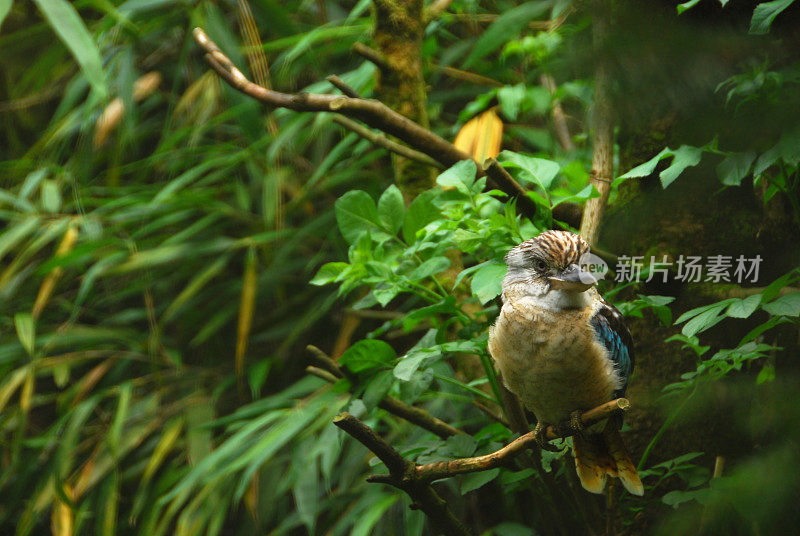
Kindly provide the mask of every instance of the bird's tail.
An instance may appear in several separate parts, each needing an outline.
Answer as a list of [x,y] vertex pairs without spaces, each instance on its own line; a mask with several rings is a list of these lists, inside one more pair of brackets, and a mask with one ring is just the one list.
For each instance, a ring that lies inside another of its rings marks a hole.
[[626,448],[619,430],[609,422],[602,433],[590,433],[582,437],[578,435],[573,437],[574,454],[577,473],[584,488],[593,493],[602,493],[608,476],[618,477],[628,492],[635,495],[643,495],[643,486],[635,466]]

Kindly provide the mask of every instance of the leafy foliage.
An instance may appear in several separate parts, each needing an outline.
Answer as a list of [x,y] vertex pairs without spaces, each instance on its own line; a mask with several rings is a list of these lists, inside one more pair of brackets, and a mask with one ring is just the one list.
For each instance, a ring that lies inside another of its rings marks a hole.
[[[400,495],[365,483],[364,450],[329,424],[334,413],[346,409],[380,431],[408,457],[422,463],[492,452],[513,437],[508,428],[481,411],[499,408],[498,384],[485,345],[505,269],[501,258],[509,247],[554,225],[552,208],[563,202],[583,203],[598,192],[589,184],[591,83],[580,64],[563,65],[590,37],[589,15],[573,2],[453,2],[447,12],[427,22],[423,46],[431,128],[446,137],[477,113],[496,106],[507,124],[501,163],[525,187],[540,210],[533,222],[521,218],[477,177],[474,162],[461,162],[438,177],[436,186],[406,205],[392,178],[389,155],[334,125],[331,118],[263,109],[218,81],[196,55],[188,30],[199,24],[245,71],[250,66],[238,2],[150,0],[0,2],[3,137],[0,188],[0,430],[2,457],[0,532],[12,534],[424,534],[426,519]],[[697,367],[666,388],[665,397],[691,399],[706,381],[720,382],[748,372],[758,385],[780,385],[778,333],[796,325],[800,308],[794,271],[756,294],[699,307],[678,317],[679,341],[697,356]],[[335,72],[366,98],[375,95],[376,68],[350,54],[350,46],[367,35],[373,23],[369,1],[284,2],[250,1],[254,26],[262,30],[272,86],[286,91],[335,92],[322,78]],[[587,533],[595,521],[585,514],[598,506],[571,493],[571,461],[546,452],[540,464],[515,466],[446,480],[439,489],[464,520],[473,515],[465,504],[492,504],[474,524],[498,535]],[[710,159],[726,188],[763,187],[762,201],[787,198],[800,226],[798,130],[785,127],[765,146],[673,145],[619,178],[627,180],[659,173],[663,187],[681,188],[680,175]],[[766,477],[749,487],[748,475],[765,473],[765,462],[796,465],[796,456],[774,443],[765,460],[745,459],[728,479],[711,479],[696,452],[648,466],[646,460],[683,406],[677,405],[642,456],[647,487],[680,515],[701,501],[712,514],[738,496],[774,497]],[[770,58],[742,66],[716,90],[735,112],[792,97],[798,87],[797,64]],[[302,374],[304,344],[336,339],[330,313],[345,301],[358,313],[383,313],[380,322],[364,323],[338,361],[347,375],[332,385]],[[387,395],[417,406],[468,432],[444,439],[396,420],[379,406]],[[663,326],[673,323],[673,297],[617,287],[620,309],[631,318],[655,314]],[[758,35],[778,26],[792,2],[780,1],[756,5],[749,30]],[[737,344],[722,346],[709,338],[715,328],[748,319],[755,324]],[[563,149],[553,132],[551,115],[556,104],[566,110],[574,149]],[[653,507],[624,499],[623,516]],[[553,93],[539,82],[550,71],[560,78]],[[775,478],[776,489],[791,498],[791,485]]]

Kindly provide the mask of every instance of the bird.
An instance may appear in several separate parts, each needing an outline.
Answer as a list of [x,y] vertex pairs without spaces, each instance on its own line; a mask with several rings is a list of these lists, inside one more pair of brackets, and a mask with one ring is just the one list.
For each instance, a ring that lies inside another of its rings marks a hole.
[[585,428],[580,418],[581,413],[624,395],[635,363],[632,337],[621,313],[612,305],[605,301],[595,287],[598,280],[584,262],[590,252],[589,244],[575,233],[551,230],[523,242],[509,250],[505,257],[507,271],[502,284],[502,309],[489,334],[488,348],[505,385],[538,419],[533,434],[537,443],[545,450],[560,450],[546,440],[546,429],[551,425],[572,431],[576,471],[583,487],[591,493],[602,493],[609,476],[618,477],[627,491],[635,495],[643,495],[643,485],[620,434],[621,418],[617,417]]

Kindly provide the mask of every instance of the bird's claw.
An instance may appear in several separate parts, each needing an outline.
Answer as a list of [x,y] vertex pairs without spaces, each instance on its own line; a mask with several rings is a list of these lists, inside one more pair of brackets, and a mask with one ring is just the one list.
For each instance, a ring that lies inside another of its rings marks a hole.
[[538,445],[541,449],[553,452],[559,452],[562,450],[549,443],[546,436],[547,432],[548,425],[538,421],[533,431],[534,439]]
[[559,424],[559,430],[564,436],[571,435],[577,435],[583,437],[584,435],[585,427],[582,420],[582,411],[578,410],[574,410],[570,415],[569,421]]

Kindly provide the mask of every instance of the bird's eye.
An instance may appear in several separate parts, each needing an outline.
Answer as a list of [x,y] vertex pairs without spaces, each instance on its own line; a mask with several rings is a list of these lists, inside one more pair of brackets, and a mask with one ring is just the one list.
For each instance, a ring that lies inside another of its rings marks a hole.
[[543,272],[547,270],[548,266],[546,262],[542,260],[537,260],[534,262],[534,266],[537,271]]

